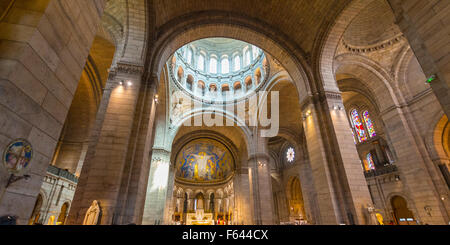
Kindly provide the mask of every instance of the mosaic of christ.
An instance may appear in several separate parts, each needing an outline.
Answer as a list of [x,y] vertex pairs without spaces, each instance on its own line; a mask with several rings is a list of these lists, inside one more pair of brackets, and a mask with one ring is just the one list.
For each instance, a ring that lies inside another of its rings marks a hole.
[[233,159],[230,152],[221,144],[219,142],[209,139],[199,139],[191,142],[185,146],[183,148],[179,153],[176,160],[177,172],[177,177],[183,180],[199,182],[214,182],[224,180],[232,173],[232,166],[234,166]]

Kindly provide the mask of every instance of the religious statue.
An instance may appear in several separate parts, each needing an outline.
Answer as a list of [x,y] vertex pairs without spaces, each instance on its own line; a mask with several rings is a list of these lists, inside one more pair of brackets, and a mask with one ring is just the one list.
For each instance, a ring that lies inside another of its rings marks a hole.
[[84,218],[83,225],[97,225],[100,213],[100,207],[97,200],[94,200],[86,213],[85,220]]
[[368,224],[371,225],[378,225],[379,223],[376,214],[376,210],[374,206],[370,204],[367,204],[366,208],[367,212]]
[[207,163],[211,156],[210,156],[203,152],[198,153],[200,154],[194,155],[193,155],[197,164],[196,166],[197,168],[197,178],[205,178],[207,174],[208,170],[207,169]]

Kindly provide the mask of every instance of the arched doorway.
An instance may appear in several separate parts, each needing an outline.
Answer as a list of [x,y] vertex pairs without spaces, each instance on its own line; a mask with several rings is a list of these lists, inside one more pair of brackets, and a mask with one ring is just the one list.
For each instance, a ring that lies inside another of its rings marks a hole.
[[204,208],[204,199],[203,192],[202,194],[201,192],[197,194],[195,198],[194,209],[195,210],[205,209]]
[[408,209],[407,202],[403,197],[399,196],[395,196],[391,198],[391,202],[393,213],[394,219],[397,225],[416,225],[417,223],[414,218],[413,212]]
[[66,220],[66,218],[68,214],[69,204],[67,202],[62,205],[60,214],[57,221],[57,225],[64,225]]
[[38,223],[40,216],[40,211],[42,206],[43,200],[41,193],[40,195],[39,193],[35,203],[32,214],[28,223],[29,225],[33,225],[37,223]]

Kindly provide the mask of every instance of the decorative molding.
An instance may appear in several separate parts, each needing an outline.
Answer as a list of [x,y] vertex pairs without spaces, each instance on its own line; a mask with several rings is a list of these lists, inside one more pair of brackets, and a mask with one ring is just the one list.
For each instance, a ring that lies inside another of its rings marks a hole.
[[402,41],[406,40],[405,36],[403,34],[399,34],[399,35],[385,41],[383,41],[373,45],[363,46],[359,46],[353,45],[346,43],[344,39],[342,39],[342,43],[345,48],[350,52],[355,53],[367,53],[377,51],[391,46]]
[[270,161],[270,155],[268,153],[262,152],[257,152],[259,153],[255,153],[249,154],[248,160],[249,162],[255,160],[265,160]]
[[144,73],[144,66],[140,65],[127,63],[119,62],[116,64],[115,71],[119,73],[124,73],[132,75],[140,75]]
[[317,94],[310,95],[305,99],[301,102],[300,106],[302,111],[306,110],[309,105],[311,104],[315,104],[322,103],[329,100],[338,100],[342,102],[342,97],[341,92],[324,91],[326,92],[315,93]]

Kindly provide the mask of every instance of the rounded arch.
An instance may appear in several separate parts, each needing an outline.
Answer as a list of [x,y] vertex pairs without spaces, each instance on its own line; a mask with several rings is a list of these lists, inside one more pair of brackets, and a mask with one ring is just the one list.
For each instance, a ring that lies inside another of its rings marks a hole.
[[195,140],[202,139],[210,139],[215,141],[223,145],[231,154],[234,162],[233,171],[240,167],[241,161],[241,153],[247,151],[245,150],[249,148],[239,150],[238,146],[243,136],[239,129],[235,138],[228,137],[221,133],[214,130],[205,130],[200,129],[195,131],[190,134],[186,134],[179,130],[173,140],[172,149],[171,162],[175,164],[175,159],[183,148],[186,145]]
[[301,183],[299,178],[297,177],[299,176],[291,176],[288,181],[287,184],[286,189],[286,193],[288,200],[288,205],[290,216],[298,217],[302,219],[306,219],[306,214],[304,205],[304,201]]
[[257,68],[254,73],[255,80],[255,84],[258,85],[259,85],[262,79],[261,69],[259,68]]
[[341,76],[348,78],[353,78],[359,81],[374,95],[373,97],[380,111],[382,111],[392,106],[397,106],[399,103],[390,82],[389,76],[383,69],[373,62],[364,57],[357,55],[342,55],[337,57],[335,66],[337,79]]
[[41,209],[44,205],[44,197],[41,190],[36,199],[34,207],[28,223],[30,225],[38,223],[40,218],[40,213]]
[[182,79],[184,76],[184,70],[181,65],[180,67],[179,65],[177,73],[177,77],[181,84]]
[[[105,14],[102,20],[104,28],[111,34],[118,48],[113,62],[121,61],[140,65],[144,63],[148,39],[147,24],[148,26],[148,13],[147,9],[148,3],[144,0],[116,0],[112,1],[107,1],[105,8]],[[140,23],[137,26],[136,23]]]
[[412,218],[414,220],[416,216],[415,215],[412,210],[408,207],[409,205],[408,201],[402,196],[398,195],[394,195],[389,198],[390,206],[392,210],[393,217],[399,225],[402,220],[401,219],[409,218],[407,219]]
[[237,115],[233,114],[228,111],[222,111],[218,112],[217,109],[211,108],[199,108],[201,109],[192,110],[188,113],[184,114],[175,126],[175,130],[170,138],[168,139],[169,145],[173,144],[180,132],[180,130],[185,123],[193,119],[195,120],[195,117],[202,117],[206,114],[214,114],[222,119],[230,120],[239,127],[232,127],[239,131],[243,141],[246,149],[250,149],[249,142],[252,136],[252,132],[249,128],[244,121],[237,117]]
[[161,27],[161,35],[155,44],[155,48],[150,55],[151,59],[150,72],[159,76],[162,69],[168,58],[172,54],[179,48],[188,43],[199,39],[211,37],[223,37],[237,39],[255,45],[264,50],[280,62],[292,77],[297,78],[294,82],[301,98],[305,98],[310,92],[309,85],[310,69],[305,60],[305,53],[291,40],[287,37],[280,35],[273,35],[274,31],[268,26],[256,21],[250,21],[240,16],[218,11],[220,12],[215,12],[195,13],[172,20]]
[[450,125],[448,117],[441,111],[432,118],[435,123],[431,124],[426,133],[424,141],[430,154],[431,159],[434,161],[443,161],[450,164],[450,148],[449,150]]
[[333,70],[334,57],[338,48],[338,45],[348,27],[356,16],[374,0],[352,0],[341,12],[335,20],[333,25],[329,26],[327,31],[324,36],[322,44],[320,43],[318,58],[317,60],[319,69],[318,70],[319,79],[318,80],[323,82],[322,87],[327,91],[339,91]]
[[414,215],[415,218],[419,218],[419,216],[415,207],[413,200],[406,195],[405,193],[401,192],[391,192],[386,196],[385,203],[385,207],[387,207],[387,211],[391,213],[392,213],[393,210],[391,205],[391,201],[393,197],[398,196],[402,197],[405,201],[406,199],[407,207],[410,211],[411,210]]
[[65,201],[61,207],[60,212],[60,213],[57,220],[57,224],[59,224],[64,225],[67,217],[69,213],[70,205],[70,201],[66,201],[66,203]]

